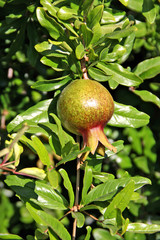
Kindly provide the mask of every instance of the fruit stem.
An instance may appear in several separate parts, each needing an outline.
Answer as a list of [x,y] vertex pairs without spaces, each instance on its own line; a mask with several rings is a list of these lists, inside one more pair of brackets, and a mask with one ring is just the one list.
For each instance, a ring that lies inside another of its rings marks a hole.
[[[77,206],[77,210],[78,208],[79,200],[80,184],[80,164],[81,160],[80,157],[77,157],[77,164],[76,169],[77,167],[76,171],[77,169],[76,182],[76,187],[75,200],[75,204],[73,205]],[[77,221],[75,217],[73,224],[72,239],[73,240],[77,239],[76,238],[76,231]],[[77,138],[77,144],[78,142],[80,146],[80,136],[75,137]]]
[[87,56],[83,56],[85,57],[81,60],[81,67],[83,78],[84,79],[89,79],[88,76],[86,65],[86,61],[88,61],[88,57]]

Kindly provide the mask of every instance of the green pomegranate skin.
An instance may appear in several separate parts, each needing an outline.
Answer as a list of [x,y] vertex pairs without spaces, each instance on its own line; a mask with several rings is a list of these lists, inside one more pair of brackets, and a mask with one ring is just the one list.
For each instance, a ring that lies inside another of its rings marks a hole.
[[62,92],[59,98],[57,105],[57,111],[58,115],[61,120],[63,126],[69,131],[77,135],[81,135],[89,129],[96,128],[94,127],[99,127],[103,129],[106,124],[112,116],[114,111],[114,104],[113,99],[111,95],[106,88],[96,81],[88,79],[78,79],[80,80],[75,80],[68,85]]

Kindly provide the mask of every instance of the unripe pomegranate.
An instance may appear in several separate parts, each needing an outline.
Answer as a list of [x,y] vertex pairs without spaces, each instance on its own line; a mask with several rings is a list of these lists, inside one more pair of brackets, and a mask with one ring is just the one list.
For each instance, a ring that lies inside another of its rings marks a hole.
[[99,142],[104,146],[113,151],[116,152],[116,148],[109,143],[107,138],[104,133],[103,129],[106,124],[112,116],[114,111],[114,103],[112,97],[106,88],[99,83],[95,81],[88,79],[78,79],[80,80],[75,80],[65,87],[60,96],[58,100],[57,107],[57,112],[63,126],[69,131],[77,135],[82,135],[83,139],[83,143],[84,147],[89,146],[93,155],[98,147]]

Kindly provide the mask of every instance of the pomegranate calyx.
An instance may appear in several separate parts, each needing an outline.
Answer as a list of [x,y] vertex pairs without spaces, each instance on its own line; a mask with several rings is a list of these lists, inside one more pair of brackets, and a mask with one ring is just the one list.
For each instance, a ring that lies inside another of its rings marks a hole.
[[[101,149],[103,149],[102,145],[103,146],[107,148],[115,153],[117,152],[117,150],[114,146],[110,144],[105,134],[104,133],[103,128],[100,126],[95,127],[90,129],[85,130],[87,131],[82,132],[84,148],[86,146],[90,147],[91,151],[91,152],[94,156],[96,149],[97,151],[99,143],[101,143],[102,144]],[[100,155],[104,155],[104,151],[102,150],[98,152],[102,154]]]

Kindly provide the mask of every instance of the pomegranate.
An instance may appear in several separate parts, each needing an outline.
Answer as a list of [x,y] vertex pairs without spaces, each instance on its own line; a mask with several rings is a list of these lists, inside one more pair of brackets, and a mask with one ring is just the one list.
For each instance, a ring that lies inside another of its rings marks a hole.
[[[87,79],[78,79],[80,80],[75,80],[65,87],[60,96],[58,100],[57,107],[57,112],[63,126],[69,131],[77,135],[81,135],[83,138],[83,146],[89,146],[93,155],[97,149],[102,149],[102,145],[115,152],[117,151],[116,148],[109,143],[107,138],[104,133],[103,129],[106,124],[112,116],[114,111],[114,104],[113,99],[111,95],[106,88],[99,83],[93,80]],[[98,151],[103,153],[104,156],[104,151]]]

